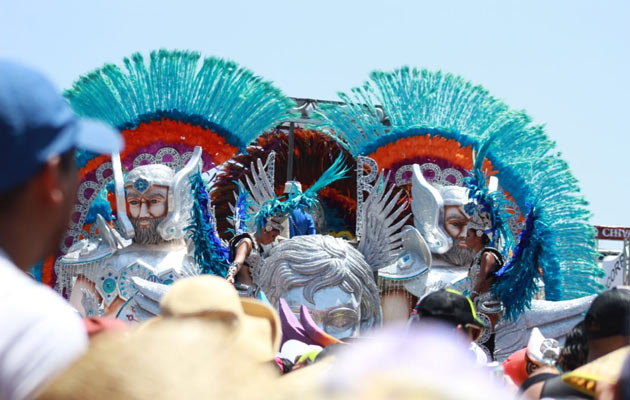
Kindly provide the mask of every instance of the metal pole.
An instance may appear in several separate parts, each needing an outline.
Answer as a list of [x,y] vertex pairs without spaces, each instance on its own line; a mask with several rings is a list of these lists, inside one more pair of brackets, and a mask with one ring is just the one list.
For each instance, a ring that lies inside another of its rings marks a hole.
[[290,181],[293,180],[293,167],[294,145],[294,135],[295,123],[291,121],[289,128],[289,139],[287,159],[288,160],[287,173],[286,181]]
[[626,285],[630,284],[630,238],[626,237],[625,239],[624,237],[624,248],[623,246],[624,261],[623,266],[624,264],[623,277],[623,284]]

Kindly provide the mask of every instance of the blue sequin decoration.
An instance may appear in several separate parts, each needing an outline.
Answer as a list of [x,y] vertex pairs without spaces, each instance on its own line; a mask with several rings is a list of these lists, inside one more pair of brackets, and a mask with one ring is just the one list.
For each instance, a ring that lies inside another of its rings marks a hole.
[[149,187],[150,186],[148,181],[147,180],[143,178],[139,178],[134,182],[133,187],[136,190],[142,193],[144,193]]

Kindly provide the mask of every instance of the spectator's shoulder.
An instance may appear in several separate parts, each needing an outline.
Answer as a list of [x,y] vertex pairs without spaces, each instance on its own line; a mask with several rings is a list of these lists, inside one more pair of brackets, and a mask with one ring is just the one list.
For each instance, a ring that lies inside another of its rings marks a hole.
[[79,357],[87,347],[87,335],[79,314],[59,295],[50,288],[33,280],[15,267],[8,269],[6,263],[0,266],[0,277],[3,281],[0,285],[0,324],[2,328],[0,334],[0,398],[22,398],[27,397]]

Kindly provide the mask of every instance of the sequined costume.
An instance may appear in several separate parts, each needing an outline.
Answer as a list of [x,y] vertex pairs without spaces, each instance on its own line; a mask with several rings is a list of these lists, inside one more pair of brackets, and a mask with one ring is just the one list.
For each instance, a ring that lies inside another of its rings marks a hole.
[[[494,327],[497,321],[501,316],[502,308],[501,303],[490,290],[480,293],[474,292],[474,288],[478,286],[480,280],[494,280],[494,274],[503,264],[503,258],[497,249],[486,247],[475,254],[473,261],[468,271],[468,277],[470,281],[470,293],[474,294],[474,304],[480,319],[484,320],[488,326],[476,341],[479,346],[486,354],[489,360],[494,360],[495,336]],[[486,277],[480,276],[481,264],[481,259],[486,254],[492,254],[496,264],[494,271],[490,271]]]

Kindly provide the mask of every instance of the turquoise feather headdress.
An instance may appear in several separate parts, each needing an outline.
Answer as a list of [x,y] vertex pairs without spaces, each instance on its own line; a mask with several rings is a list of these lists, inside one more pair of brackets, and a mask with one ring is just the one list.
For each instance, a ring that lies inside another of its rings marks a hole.
[[[146,163],[163,163],[176,169],[182,167],[196,146],[202,147],[203,170],[207,171],[225,162],[247,147],[256,137],[292,117],[291,110],[296,104],[273,85],[233,62],[212,57],[202,58],[198,52],[158,50],[151,52],[149,58],[136,53],[124,59],[122,66],[107,64],[81,77],[64,94],[76,114],[106,122],[122,130],[126,146],[120,156],[123,169],[129,170]],[[112,178],[113,174],[107,173],[109,157],[79,151],[77,157],[82,180],[79,193],[81,215],[69,232],[76,240],[86,219],[89,206],[98,193]]]
[[537,259],[545,285],[546,298],[550,300],[569,299],[595,293],[602,289],[599,279],[603,272],[596,264],[594,230],[588,223],[590,214],[586,208],[587,203],[579,194],[579,188],[565,161],[554,150],[554,144],[545,134],[542,126],[532,125],[530,117],[524,112],[511,110],[501,101],[493,97],[483,88],[454,75],[407,68],[402,68],[391,73],[374,72],[363,86],[352,90],[352,95],[340,94],[343,104],[322,105],[320,115],[330,134],[339,140],[354,155],[367,155],[402,138],[424,136],[451,139],[463,145],[479,149],[488,137],[494,140],[487,142],[486,157],[496,171],[503,190],[508,193],[521,210],[527,210],[530,203],[538,212],[537,235],[544,240]]
[[[290,111],[295,105],[294,101],[285,96],[273,85],[232,61],[211,57],[202,59],[198,52],[157,50],[150,53],[148,64],[140,53],[135,53],[130,57],[123,60],[125,71],[114,64],[108,64],[80,78],[65,95],[75,112],[85,117],[102,120],[120,129],[135,129],[139,124],[165,118],[209,129],[220,134],[228,144],[242,150],[259,135],[291,117]],[[92,157],[81,155],[82,163],[86,162]]]

